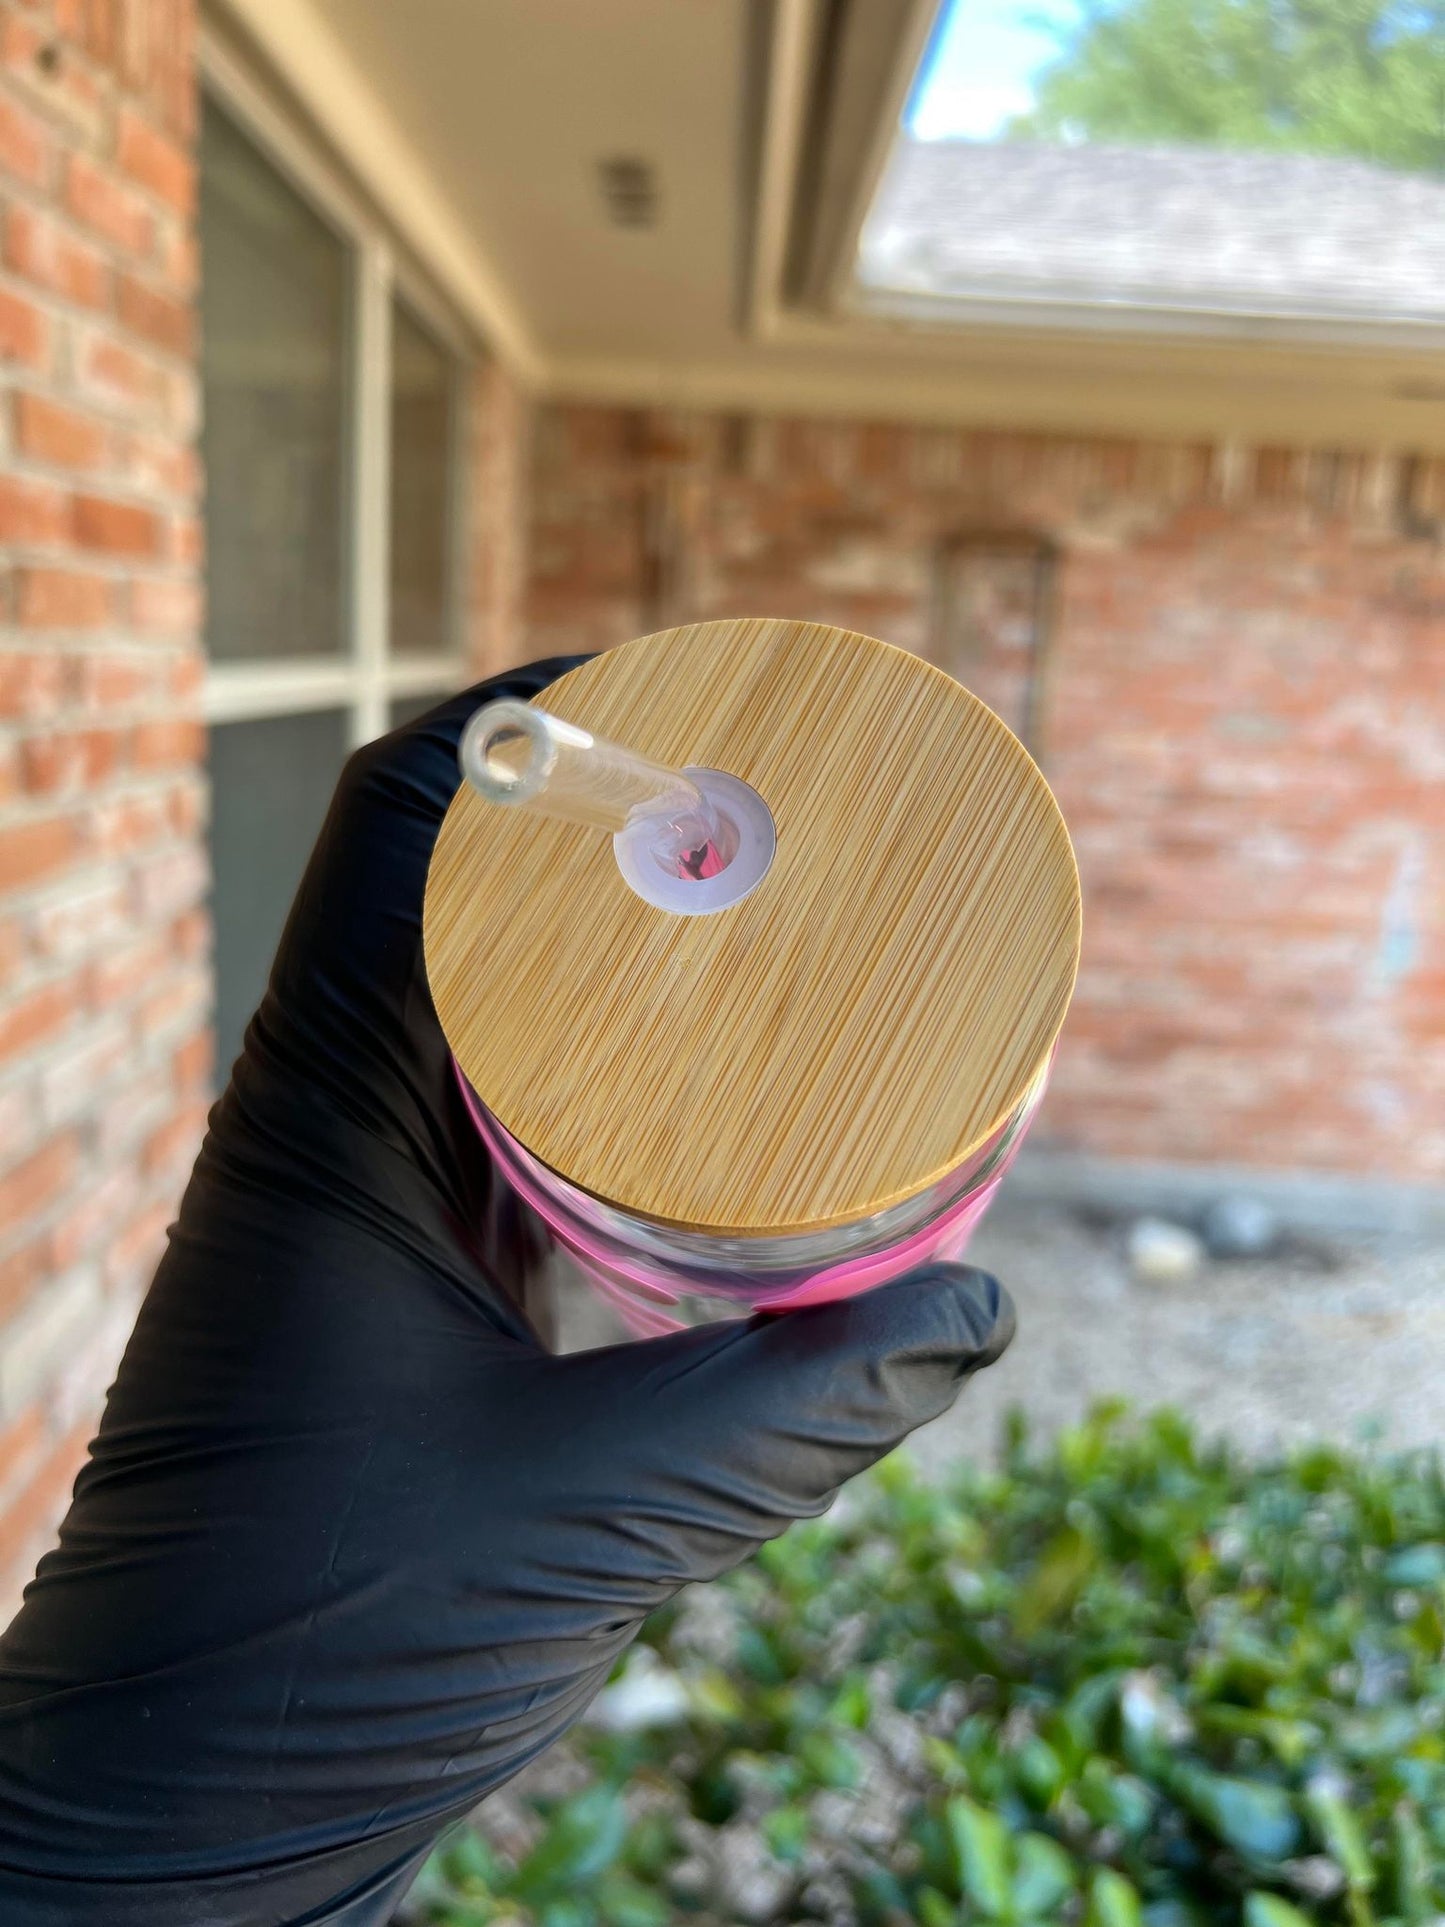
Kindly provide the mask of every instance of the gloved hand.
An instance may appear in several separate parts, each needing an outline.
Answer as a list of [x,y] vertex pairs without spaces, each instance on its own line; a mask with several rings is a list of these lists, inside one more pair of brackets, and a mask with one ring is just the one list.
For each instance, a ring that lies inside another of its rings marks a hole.
[[419,927],[428,857],[454,787],[461,724],[487,695],[534,696],[569,665],[554,661],[496,680],[352,757],[300,888],[266,994],[210,1130],[61,1534],[0,1649],[0,1919],[9,1927],[269,1927],[272,1923],[384,1921],[437,1833],[540,1752],[582,1712],[644,1616],[686,1583],[722,1573],[950,1403],[966,1376],[1001,1353],[1012,1332],[1007,1298],[982,1274],[940,1266],[850,1302],[559,1358],[544,1352],[516,1301],[536,1233],[494,1177],[461,1104],[424,978]]

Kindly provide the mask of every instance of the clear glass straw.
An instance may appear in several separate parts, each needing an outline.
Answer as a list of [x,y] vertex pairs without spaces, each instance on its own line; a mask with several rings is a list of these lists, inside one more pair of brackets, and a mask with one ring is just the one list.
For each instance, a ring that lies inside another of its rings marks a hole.
[[738,834],[688,777],[517,699],[502,699],[482,707],[467,723],[458,750],[462,775],[487,802],[616,834],[642,821],[654,826],[647,839],[658,862],[671,874],[699,878],[717,874],[732,859]]

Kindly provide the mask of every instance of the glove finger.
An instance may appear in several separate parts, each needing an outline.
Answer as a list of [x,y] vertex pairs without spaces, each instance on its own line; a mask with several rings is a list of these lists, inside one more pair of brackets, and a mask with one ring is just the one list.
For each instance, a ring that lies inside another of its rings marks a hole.
[[685,1583],[716,1576],[795,1519],[820,1513],[844,1481],[888,1452],[914,1429],[947,1409],[971,1374],[998,1359],[1014,1334],[1013,1304],[994,1278],[969,1268],[939,1264],[845,1302],[713,1326],[555,1361],[559,1405],[574,1420],[572,1468],[585,1487],[574,1498],[626,1544],[620,1555],[644,1611]]
[[496,1175],[464,1107],[426,982],[421,937],[424,884],[436,835],[459,780],[455,744],[476,705],[494,695],[535,696],[571,664],[558,660],[528,667],[455,696],[406,728],[355,753],[346,767],[291,910],[268,986],[227,1092],[214,1114],[204,1162],[214,1183],[245,1198],[285,1195],[390,1234],[408,1250],[421,1249],[463,1276],[502,1277],[509,1292],[520,1292],[546,1250],[541,1229]]

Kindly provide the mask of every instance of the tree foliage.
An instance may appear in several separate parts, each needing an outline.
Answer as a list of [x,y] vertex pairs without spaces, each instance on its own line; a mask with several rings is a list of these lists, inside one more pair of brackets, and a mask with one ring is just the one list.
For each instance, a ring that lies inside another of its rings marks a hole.
[[1400,169],[1445,172],[1445,6],[1434,0],[1085,0],[1077,26],[1062,31],[1060,53],[1042,70],[1035,109],[1010,125],[1014,137],[1205,145],[1360,157]]

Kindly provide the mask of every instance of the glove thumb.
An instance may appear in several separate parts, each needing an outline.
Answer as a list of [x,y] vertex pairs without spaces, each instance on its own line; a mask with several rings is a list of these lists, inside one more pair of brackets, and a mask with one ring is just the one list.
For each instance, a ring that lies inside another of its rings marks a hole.
[[949,1408],[969,1375],[998,1359],[1014,1334],[1013,1304],[994,1278],[968,1267],[932,1265],[853,1299],[747,1321],[725,1323],[558,1360],[570,1411],[591,1413],[598,1468],[617,1525],[625,1512],[633,1580],[645,1582],[647,1609],[687,1582],[715,1577],[798,1518],[821,1513],[844,1481],[885,1454],[914,1429]]

